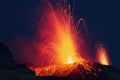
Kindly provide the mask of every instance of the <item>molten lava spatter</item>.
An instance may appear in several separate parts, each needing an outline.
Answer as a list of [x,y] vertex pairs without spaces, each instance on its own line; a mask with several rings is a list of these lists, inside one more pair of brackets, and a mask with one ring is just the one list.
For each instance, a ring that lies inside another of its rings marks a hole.
[[99,44],[97,48],[97,56],[98,62],[104,65],[110,65],[110,62],[107,51],[103,46],[102,44]]

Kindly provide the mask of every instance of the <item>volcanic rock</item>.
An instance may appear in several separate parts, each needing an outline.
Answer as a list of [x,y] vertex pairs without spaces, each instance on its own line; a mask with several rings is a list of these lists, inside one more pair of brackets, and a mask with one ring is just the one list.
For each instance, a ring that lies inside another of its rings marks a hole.
[[2,69],[4,70],[0,69],[0,80],[40,80],[42,79],[38,79],[34,74],[34,72],[33,72],[24,65],[18,65],[13,69],[8,69],[10,70],[6,69]]
[[8,50],[8,46],[7,48],[4,44],[0,43],[0,69],[13,69],[14,68],[16,64],[14,60],[13,59],[12,55],[9,49]]

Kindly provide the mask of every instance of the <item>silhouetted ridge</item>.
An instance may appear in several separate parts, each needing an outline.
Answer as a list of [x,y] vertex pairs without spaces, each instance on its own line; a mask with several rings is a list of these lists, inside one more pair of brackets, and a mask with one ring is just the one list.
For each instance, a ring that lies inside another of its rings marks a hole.
[[13,69],[14,68],[16,64],[12,56],[11,52],[8,47],[1,43],[0,44],[0,69]]

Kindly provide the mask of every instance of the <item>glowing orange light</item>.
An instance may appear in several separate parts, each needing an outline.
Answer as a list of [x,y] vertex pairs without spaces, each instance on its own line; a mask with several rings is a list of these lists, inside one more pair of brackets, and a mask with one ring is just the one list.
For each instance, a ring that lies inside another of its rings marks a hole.
[[69,56],[68,59],[68,64],[73,63],[73,60],[71,56]]
[[[43,33],[38,36],[38,37],[44,41],[41,44],[40,42],[39,48],[41,55],[42,55],[49,58],[48,63],[49,64],[68,64],[68,60],[69,58],[67,57],[72,56],[70,61],[74,62],[78,61],[81,57],[80,56],[81,53],[79,53],[81,44],[83,44],[76,40],[78,40],[78,37],[80,41],[83,41],[77,36],[79,36],[76,29],[75,23],[73,23],[73,17],[71,17],[70,11],[66,9],[62,8],[59,10],[54,9],[50,3],[48,8],[50,8],[48,13],[44,16],[42,16],[46,18],[43,20],[39,20],[42,21],[38,24],[41,24],[42,28],[38,29],[39,31],[37,32],[41,32]],[[48,62],[47,61],[43,62],[43,60],[42,60],[43,63]],[[45,23],[43,26],[44,21]],[[41,57],[42,59],[43,59],[43,57]]]
[[97,58],[100,63],[104,65],[110,65],[110,61],[108,56],[107,51],[103,46],[104,45],[99,45],[98,48],[97,54]]

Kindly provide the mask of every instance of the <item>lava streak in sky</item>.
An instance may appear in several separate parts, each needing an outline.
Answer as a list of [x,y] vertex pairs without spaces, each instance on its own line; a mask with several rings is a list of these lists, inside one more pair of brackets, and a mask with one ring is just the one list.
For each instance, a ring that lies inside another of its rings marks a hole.
[[[17,50],[15,57],[17,61],[26,64],[31,64],[37,66],[41,66],[56,65],[73,63],[79,61],[86,61],[86,58],[90,57],[86,54],[89,54],[88,47],[85,46],[88,45],[84,37],[83,36],[82,32],[77,28],[82,26],[78,26],[79,24],[79,23],[83,22],[84,24],[84,21],[81,17],[79,21],[77,22],[75,21],[70,9],[69,1],[65,0],[45,0],[41,5],[36,11],[36,16],[33,21],[36,31],[32,38],[28,39],[23,38],[19,40],[18,46],[16,48],[20,50]],[[101,57],[102,57],[106,58],[104,54],[105,54],[102,49],[102,53],[100,49],[100,58],[98,58],[100,62],[101,63],[103,64],[104,62],[102,62],[100,61]],[[107,64],[107,62],[106,61],[105,64]],[[85,30],[87,29],[85,28],[84,28]]]

